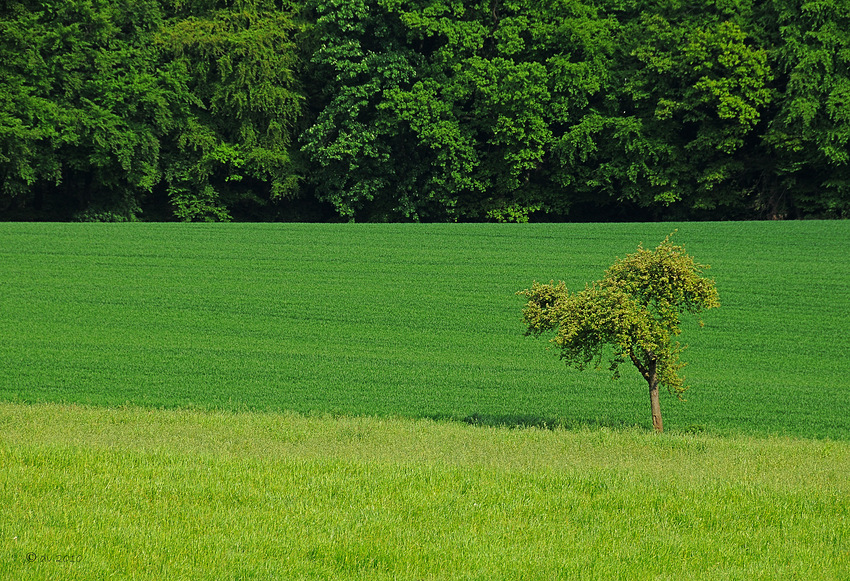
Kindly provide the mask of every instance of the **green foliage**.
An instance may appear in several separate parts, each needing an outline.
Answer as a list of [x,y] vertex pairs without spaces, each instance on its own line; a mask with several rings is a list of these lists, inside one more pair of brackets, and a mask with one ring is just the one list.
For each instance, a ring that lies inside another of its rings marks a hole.
[[182,220],[229,220],[231,208],[241,203],[262,205],[292,194],[296,190],[297,180],[290,152],[292,132],[301,115],[303,97],[298,90],[296,37],[302,29],[295,10],[289,3],[270,0],[250,0],[231,6],[226,5],[173,21],[158,33],[157,39],[170,66],[183,73],[185,88],[180,104],[182,116],[176,128],[164,172],[169,196],[176,217]]
[[[52,204],[84,210],[90,206],[122,209],[128,219],[139,209],[136,201],[159,181],[159,137],[170,125],[170,115],[162,106],[169,98],[169,88],[161,84],[151,35],[163,18],[157,1],[135,0],[122,8],[106,0],[84,2],[62,0],[46,4],[9,1],[0,14],[0,70],[5,82],[0,87],[0,194],[8,205],[20,206]],[[48,189],[62,193],[47,203],[41,192]],[[143,23],[131,19],[132,14],[146,14]]]
[[508,207],[518,217],[536,210],[563,210],[571,204],[552,183],[554,169],[545,161],[558,135],[602,88],[606,55],[613,50],[609,21],[596,18],[596,11],[580,1],[512,2],[494,7],[488,1],[462,5],[446,1],[367,1],[340,11],[336,3],[317,2],[317,33],[324,42],[313,56],[313,76],[320,81],[325,98],[314,122],[304,135],[304,151],[316,167],[312,175],[318,194],[344,216],[445,219],[497,217]]
[[168,218],[183,220],[274,219],[309,214],[301,208],[317,208],[318,216],[370,221],[517,221],[565,218],[594,219],[846,217],[850,211],[850,72],[850,5],[847,0],[708,0],[697,2],[642,0],[526,0],[458,2],[451,0],[60,0],[51,3],[11,0],[0,8],[0,216],[13,219]]
[[289,153],[290,135],[300,114],[301,96],[296,92],[294,35],[301,29],[290,6],[259,0],[184,16],[170,12],[171,4],[155,1],[65,0],[48,4],[9,2],[0,12],[0,68],[5,82],[0,87],[0,198],[11,211],[86,219],[103,213],[130,220],[140,214],[145,198],[166,189],[178,219],[228,218],[231,207],[245,201],[263,204],[292,192],[296,181]]
[[420,206],[427,203],[428,193],[419,197],[420,175],[425,165],[409,147],[411,140],[400,129],[390,114],[380,107],[385,93],[407,84],[416,74],[417,54],[401,42],[400,23],[383,12],[381,3],[372,0],[356,2],[330,0],[309,3],[317,14],[312,43],[316,46],[308,70],[316,89],[318,102],[313,104],[315,117],[302,136],[303,151],[311,166],[309,174],[319,199],[332,204],[339,216],[350,219],[363,210],[371,219],[394,218],[416,218],[421,211]]
[[781,97],[765,138],[774,161],[771,174],[761,192],[759,202],[766,212],[777,217],[796,214],[805,214],[830,217],[850,217],[850,102],[850,4],[845,0],[804,1],[800,0],[775,0],[772,4],[775,11],[775,26],[773,39],[778,69],[782,71],[780,88]]
[[616,73],[623,83],[615,89],[616,109],[608,108],[609,123],[632,121],[621,140],[622,146],[599,160],[601,174],[611,176],[605,179],[621,188],[620,199],[630,199],[645,206],[677,204],[689,211],[722,207],[729,211],[747,204],[753,176],[748,174],[761,127],[762,117],[773,97],[771,85],[773,74],[768,58],[768,48],[757,43],[760,31],[751,20],[743,17],[743,6],[726,11],[708,4],[698,12],[689,10],[687,2],[676,9],[659,2],[636,9],[618,17],[622,24]]
[[492,209],[487,212],[487,217],[501,223],[509,222],[524,223],[529,223],[529,213],[538,211],[542,208],[542,204],[537,204],[530,206],[524,206],[517,202],[512,204]]

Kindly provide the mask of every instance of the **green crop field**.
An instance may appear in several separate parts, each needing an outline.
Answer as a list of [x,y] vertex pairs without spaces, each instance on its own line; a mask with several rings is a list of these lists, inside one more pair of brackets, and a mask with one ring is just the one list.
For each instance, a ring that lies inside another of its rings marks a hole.
[[[850,324],[850,222],[584,225],[356,225],[0,224],[0,579],[172,579],[627,579],[849,579],[850,575]],[[723,306],[685,324],[688,402],[661,397],[667,434],[652,434],[646,384],[634,371],[613,383],[606,372],[568,370],[544,341],[523,337],[519,291],[535,280],[563,279],[574,289],[598,278],[616,257],[632,252],[640,241],[652,248],[677,226],[676,241],[712,270]]]
[[120,405],[470,419],[485,423],[632,426],[649,426],[647,387],[636,371],[613,383],[605,371],[583,373],[564,367],[546,341],[523,337],[519,291],[537,280],[563,279],[574,289],[598,278],[616,257],[634,251],[640,241],[652,248],[677,226],[676,239],[699,261],[710,265],[720,293],[722,308],[705,313],[702,330],[692,321],[685,323],[687,402],[662,398],[667,429],[850,438],[850,262],[850,222],[760,223],[492,225],[352,225],[0,224],[0,313],[4,329],[0,346],[0,399],[13,402],[58,402],[111,406]]

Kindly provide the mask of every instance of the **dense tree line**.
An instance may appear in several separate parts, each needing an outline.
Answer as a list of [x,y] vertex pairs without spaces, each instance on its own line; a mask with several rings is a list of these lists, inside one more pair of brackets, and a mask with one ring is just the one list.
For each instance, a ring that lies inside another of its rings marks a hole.
[[0,10],[0,219],[348,220],[709,219],[850,217],[850,0],[2,0]]

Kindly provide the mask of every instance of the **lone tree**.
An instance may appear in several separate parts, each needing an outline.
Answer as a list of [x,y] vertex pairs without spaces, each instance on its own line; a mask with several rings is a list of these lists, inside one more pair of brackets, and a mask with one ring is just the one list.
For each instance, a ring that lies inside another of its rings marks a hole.
[[610,367],[615,379],[619,378],[619,365],[629,359],[648,382],[654,430],[663,431],[658,386],[663,385],[680,399],[687,388],[678,372],[686,364],[678,358],[684,347],[673,339],[681,333],[679,316],[683,313],[695,314],[720,305],[714,281],[703,277],[701,272],[709,266],[695,263],[682,246],[672,245],[670,234],[654,251],[646,250],[640,245],[635,253],[618,260],[605,272],[604,277],[576,293],[570,293],[563,282],[544,284],[534,282],[532,288],[516,293],[529,298],[523,312],[527,329],[525,334],[538,336],[547,331],[556,330],[556,336],[551,340],[561,349],[561,357],[567,364],[582,370],[591,365],[599,369],[604,354],[610,354]]

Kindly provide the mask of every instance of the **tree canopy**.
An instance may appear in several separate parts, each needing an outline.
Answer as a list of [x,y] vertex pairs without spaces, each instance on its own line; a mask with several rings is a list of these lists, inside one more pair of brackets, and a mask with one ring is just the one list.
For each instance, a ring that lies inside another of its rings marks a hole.
[[301,30],[293,6],[273,0],[242,0],[236,2],[157,0],[60,0],[45,2],[9,0],[0,9],[0,185],[0,210],[8,217],[111,220],[134,219],[165,204],[165,216],[185,220],[229,219],[233,210],[246,203],[261,206],[292,191],[297,180],[291,161],[294,128],[300,117],[304,95],[297,90],[295,35]]
[[536,0],[55,0],[8,0],[0,10],[0,219],[83,219],[274,220],[285,219],[479,221],[847,217],[850,213],[850,0]]

